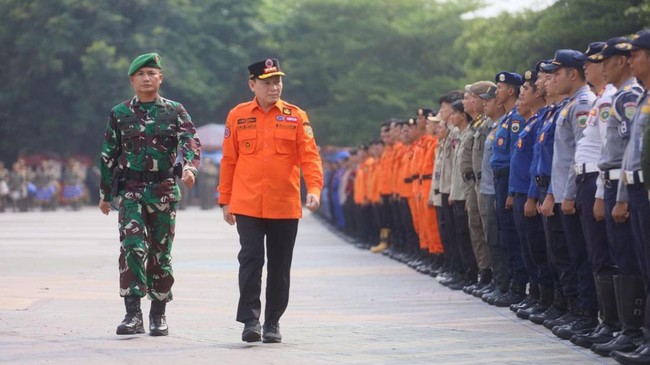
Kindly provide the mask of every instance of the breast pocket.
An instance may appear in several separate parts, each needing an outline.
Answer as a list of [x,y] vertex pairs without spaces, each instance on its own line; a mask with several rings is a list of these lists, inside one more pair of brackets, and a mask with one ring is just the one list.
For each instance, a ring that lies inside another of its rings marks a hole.
[[157,120],[155,125],[154,132],[157,137],[161,139],[161,144],[168,149],[172,149],[176,147],[177,141],[177,137],[178,127],[175,122],[171,120]]
[[297,152],[296,133],[296,129],[275,129],[275,138],[276,152],[279,154],[291,154]]
[[257,143],[257,133],[256,129],[243,129],[238,131],[237,138],[239,150],[239,153],[244,155],[251,154],[255,151]]
[[121,135],[121,143],[122,149],[126,152],[133,152],[137,151],[140,147],[144,129],[140,122],[137,118],[125,118],[118,120],[118,127],[120,131]]

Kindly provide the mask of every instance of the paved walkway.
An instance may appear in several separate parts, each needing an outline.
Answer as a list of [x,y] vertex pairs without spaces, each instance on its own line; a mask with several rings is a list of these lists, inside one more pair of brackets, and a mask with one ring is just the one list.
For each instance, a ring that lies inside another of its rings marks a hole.
[[491,307],[477,299],[441,286],[435,281],[385,257],[356,249],[331,233],[310,215],[301,221],[294,259],[291,303],[281,322],[284,344],[247,344],[240,341],[241,325],[234,321],[238,293],[236,256],[238,249],[236,230],[222,221],[220,210],[203,211],[192,209],[179,212],[174,252],[175,300],[168,305],[169,337],[117,336],[113,332],[123,316],[123,305],[117,289],[117,263],[118,247],[116,211],[107,218],[91,207],[78,212],[0,213],[0,364],[288,364],[609,364],[614,363],[557,338],[544,328],[516,318],[509,310]]

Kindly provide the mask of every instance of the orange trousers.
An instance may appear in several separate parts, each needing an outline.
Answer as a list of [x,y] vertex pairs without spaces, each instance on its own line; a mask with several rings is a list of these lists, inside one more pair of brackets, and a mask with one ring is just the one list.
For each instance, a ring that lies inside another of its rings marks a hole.
[[[441,242],[437,220],[437,215],[435,207],[428,205],[428,198],[432,180],[422,180],[422,198],[420,202],[421,223],[420,226],[422,232],[420,245],[422,249],[428,249],[429,253],[434,254],[438,254],[443,253],[443,247]],[[425,243],[422,242],[424,236]]]

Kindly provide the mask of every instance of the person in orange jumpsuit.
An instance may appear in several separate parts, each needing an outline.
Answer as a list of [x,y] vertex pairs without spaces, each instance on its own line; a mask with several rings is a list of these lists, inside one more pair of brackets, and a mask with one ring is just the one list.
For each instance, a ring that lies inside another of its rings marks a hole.
[[[262,341],[272,343],[282,342],[278,323],[286,309],[289,299],[290,271],[299,218],[302,214],[300,194],[300,174],[302,170],[307,189],[306,206],[310,211],[318,210],[323,182],[322,164],[307,113],[298,107],[281,99],[284,73],[280,69],[278,59],[268,59],[248,65],[249,77],[248,85],[255,98],[251,101],[239,104],[229,112],[224,132],[223,153],[220,172],[219,203],[223,210],[224,220],[231,225],[237,224],[241,248],[238,255],[240,296],[236,320],[245,324],[241,339],[246,342]],[[263,331],[260,325],[262,271],[265,260],[265,237],[268,263],[267,273],[266,302]]]
[[391,235],[392,243],[388,249],[382,253],[394,259],[402,250],[403,245],[406,241],[404,229],[400,216],[399,175],[399,170],[403,156],[406,150],[406,148],[401,138],[401,133],[404,123],[398,119],[391,119],[390,124],[390,130],[388,136],[389,140],[392,145],[393,153],[392,163],[390,167],[390,192],[389,203],[392,222]]
[[383,151],[379,160],[378,171],[378,185],[380,200],[377,205],[377,209],[380,223],[380,239],[379,244],[371,248],[371,252],[376,253],[382,252],[388,248],[392,230],[395,225],[392,219],[390,200],[392,193],[392,169],[394,156],[393,141],[390,134],[390,121],[382,124],[380,130],[380,138],[384,145]]
[[427,117],[425,124],[426,132],[424,135],[422,144],[423,156],[422,162],[420,166],[420,210],[423,222],[421,230],[426,241],[423,245],[422,241],[420,246],[424,251],[424,256],[416,271],[426,274],[431,274],[431,271],[437,271],[442,263],[441,257],[443,250],[438,228],[437,215],[435,208],[432,204],[429,204],[429,193],[431,189],[435,157],[435,153],[438,146],[438,139],[436,135],[437,125],[441,119],[436,117],[432,111]]
[[406,146],[398,172],[398,187],[400,198],[400,218],[405,234],[406,240],[402,248],[402,252],[395,259],[404,262],[408,262],[413,260],[419,252],[419,239],[413,219],[413,213],[415,210],[413,192],[413,174],[411,170],[411,166],[416,147],[415,142],[418,136],[417,128],[415,119],[411,118],[404,124],[401,137],[403,142]]

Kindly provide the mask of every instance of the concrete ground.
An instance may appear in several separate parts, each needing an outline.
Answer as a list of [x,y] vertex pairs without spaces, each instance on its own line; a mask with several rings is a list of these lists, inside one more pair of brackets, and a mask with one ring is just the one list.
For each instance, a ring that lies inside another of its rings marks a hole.
[[[117,212],[103,217],[97,208],[88,207],[81,211],[6,213],[0,215],[0,364],[262,364],[611,364],[615,362],[558,339],[544,328],[516,318],[508,309],[492,307],[477,299],[441,286],[433,279],[385,257],[356,249],[328,230],[309,214],[301,221],[295,250],[290,305],[281,322],[282,344],[247,344],[240,341],[241,325],[234,320],[238,296],[237,261],[238,243],[236,229],[223,222],[220,210],[203,211],[193,208],[179,212],[174,250],[175,300],[168,305],[167,316],[171,333],[168,337],[134,336],[116,336],[114,330],[124,316],[123,302],[118,294],[118,257]],[[143,308],[148,313],[149,303],[145,301]]]

